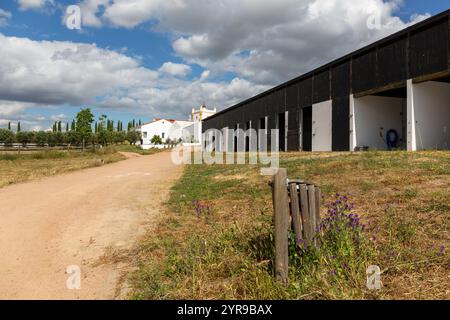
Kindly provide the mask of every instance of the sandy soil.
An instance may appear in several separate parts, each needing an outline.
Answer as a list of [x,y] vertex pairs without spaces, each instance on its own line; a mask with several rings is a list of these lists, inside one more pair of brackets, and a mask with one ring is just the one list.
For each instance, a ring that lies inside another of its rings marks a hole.
[[[151,227],[153,221],[162,211],[162,202],[167,199],[170,187],[182,172],[182,167],[172,164],[169,151],[149,156],[140,156],[133,154],[126,154],[129,159],[118,163],[84,170],[0,189],[0,299],[112,299],[117,297],[118,287],[120,277],[128,266],[122,263],[102,263],[106,253],[117,250],[126,250],[132,247],[138,237]],[[69,276],[65,271],[69,265],[79,266],[81,270],[81,289],[68,289],[66,283]]]

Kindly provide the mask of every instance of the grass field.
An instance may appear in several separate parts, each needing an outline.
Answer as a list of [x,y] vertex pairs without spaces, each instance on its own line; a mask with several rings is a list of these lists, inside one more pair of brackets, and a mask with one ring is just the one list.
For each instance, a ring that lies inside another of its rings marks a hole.
[[15,153],[0,153],[0,188],[9,185],[21,182],[24,182],[44,177],[63,173],[86,168],[98,166],[119,161],[126,158],[114,148],[105,148],[100,150],[83,152],[79,151],[54,151],[32,152],[19,154]]
[[119,152],[130,152],[142,155],[150,155],[163,151],[158,149],[143,150],[136,145],[120,145],[110,146],[102,149],[88,150],[84,153],[80,150],[74,151],[61,150],[41,151],[23,151],[19,154],[16,152],[0,152],[0,188],[9,185],[21,182],[24,182],[44,177],[102,165],[119,161],[127,158]]
[[[136,299],[448,299],[450,295],[450,236],[450,152],[369,152],[365,153],[290,153],[282,154],[281,167],[288,168],[288,177],[306,179],[320,185],[324,195],[324,204],[336,201],[336,194],[354,204],[353,214],[359,214],[364,228],[336,228],[326,233],[320,250],[306,250],[300,255],[296,249],[290,249],[290,272],[289,285],[285,288],[273,280],[272,227],[272,206],[269,179],[259,175],[259,168],[255,166],[221,165],[194,165],[186,167],[183,177],[174,188],[167,206],[167,213],[143,240],[134,253],[138,270],[131,275],[132,291],[131,298]],[[366,267],[377,264],[382,270],[382,290],[370,292],[366,286]],[[325,205],[321,213],[324,219],[328,214]]]

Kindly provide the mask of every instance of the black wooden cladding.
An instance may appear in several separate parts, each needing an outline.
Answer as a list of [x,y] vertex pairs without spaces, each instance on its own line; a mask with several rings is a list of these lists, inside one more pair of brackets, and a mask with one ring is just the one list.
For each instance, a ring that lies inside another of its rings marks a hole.
[[299,137],[299,132],[301,117],[301,109],[298,107],[292,107],[287,110],[288,112],[288,123],[287,144],[288,142],[287,149],[289,151],[298,151],[300,150]]
[[302,112],[303,116],[302,117],[302,150],[305,151],[312,151],[312,107],[305,107]]
[[350,95],[351,86],[350,85],[350,71],[351,66],[350,61],[342,63],[333,67],[331,74],[331,94],[332,98],[348,96]]
[[360,92],[364,91],[369,90],[377,86],[376,76],[377,72],[377,50],[373,49],[369,51],[353,58],[352,63],[352,82],[353,92]]
[[289,86],[286,90],[286,109],[289,110],[293,108],[297,108],[299,105],[299,100],[298,102],[299,94],[299,88],[298,84],[296,84]]
[[377,72],[377,85],[381,87],[389,84],[406,80],[408,77],[407,70],[407,45],[408,41],[407,37],[404,37],[379,47],[377,57],[377,63],[378,67]]
[[314,74],[313,83],[313,104],[319,103],[330,99],[330,72],[331,71],[327,70],[322,72],[315,75]]
[[[411,78],[415,78],[440,72],[450,70],[450,50],[449,17],[450,9],[446,12],[406,29],[317,69],[221,112],[205,120],[203,130],[210,128],[232,127],[237,123],[241,123],[251,120],[255,122],[268,115],[268,129],[276,129],[276,118],[278,114],[298,108],[303,108],[333,98],[333,150],[348,150],[349,139],[348,96],[352,93],[358,93],[399,83]],[[295,148],[295,128],[291,128],[292,123],[289,119],[288,149]],[[305,112],[308,118],[310,109]],[[306,141],[308,150],[310,142]]]
[[423,28],[411,33],[409,41],[410,53],[409,51],[410,63],[410,77],[415,77],[438,72],[449,69],[449,23],[447,18],[430,26]]
[[333,99],[332,108],[332,151],[349,151],[350,145],[350,134],[349,103],[350,103],[349,96],[345,96],[347,97],[342,97]]
[[299,92],[299,105],[300,107],[304,107],[312,105],[312,94],[313,84],[312,77],[304,80],[300,82],[299,87],[300,87]]

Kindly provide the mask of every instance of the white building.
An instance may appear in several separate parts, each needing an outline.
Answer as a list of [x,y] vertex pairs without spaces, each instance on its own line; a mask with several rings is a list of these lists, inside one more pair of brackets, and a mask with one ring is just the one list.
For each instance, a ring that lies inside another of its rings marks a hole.
[[191,114],[190,119],[193,123],[188,127],[186,129],[191,135],[190,142],[199,143],[200,143],[201,139],[202,131],[202,121],[215,114],[216,114],[217,110],[216,108],[212,109],[207,109],[207,108],[204,104],[197,110],[193,108]]
[[[140,129],[141,133],[141,149],[162,148],[166,147],[168,141],[177,142],[181,141],[185,143],[199,143],[201,139],[202,128],[201,124],[203,120],[211,116],[216,113],[216,109],[210,110],[206,108],[203,104],[198,110],[192,109],[192,112],[190,116],[190,121],[182,121],[170,119],[154,119],[154,121],[142,125]],[[164,144],[156,145],[151,141],[154,136],[159,136]]]
[[201,122],[205,119],[217,113],[217,109],[215,108],[211,110],[207,109],[207,108],[204,104],[197,110],[196,111],[194,107],[191,112],[190,121],[195,122]]
[[[183,129],[188,126],[189,126],[193,123],[189,121],[179,121],[171,119],[156,119],[149,123],[143,124],[140,129],[141,133],[141,149],[164,148],[166,144],[169,140],[173,142],[183,138]],[[163,144],[156,145],[151,141],[154,136],[159,136]]]

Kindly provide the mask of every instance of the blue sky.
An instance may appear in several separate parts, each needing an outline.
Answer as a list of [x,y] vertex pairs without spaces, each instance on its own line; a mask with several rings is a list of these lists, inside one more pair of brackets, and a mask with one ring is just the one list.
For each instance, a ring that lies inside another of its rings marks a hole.
[[[0,128],[11,122],[21,121],[29,129],[48,129],[54,120],[70,121],[81,107],[88,106],[93,108],[97,116],[107,114],[111,119],[127,121],[133,118],[147,121],[155,117],[187,118],[191,109],[202,103],[222,109],[361,46],[449,8],[450,0],[421,1],[417,0],[394,1],[368,0],[297,0],[261,1],[249,0],[222,0],[214,2],[203,0],[113,0],[1,0],[0,5],[0,57],[2,61],[0,81]],[[69,30],[64,23],[65,7],[76,4],[82,8],[82,30]],[[383,28],[369,31],[365,25],[366,16],[377,12],[382,16]]]

